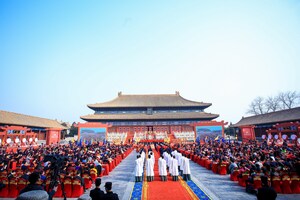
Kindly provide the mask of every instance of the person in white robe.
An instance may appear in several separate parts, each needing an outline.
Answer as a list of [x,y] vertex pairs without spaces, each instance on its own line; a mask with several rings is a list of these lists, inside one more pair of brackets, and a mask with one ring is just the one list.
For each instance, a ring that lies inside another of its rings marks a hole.
[[151,155],[148,155],[148,159],[146,161],[146,171],[147,181],[150,182],[154,180],[154,173],[153,162],[151,158]]
[[158,159],[158,163],[159,175],[161,179],[162,170],[161,172],[162,167],[161,169],[161,167],[163,158],[163,155],[160,155],[162,156]]
[[178,162],[175,158],[175,156],[173,156],[172,163],[172,167],[171,165],[172,171],[172,180],[174,181],[178,181],[178,174],[179,176],[178,171]]
[[145,152],[143,150],[141,153],[141,157],[143,164],[145,161]]
[[168,153],[166,153],[166,158],[167,168],[169,171],[170,159],[170,154]]
[[167,169],[168,167],[168,153],[165,151],[163,154],[164,160],[165,160],[167,164]]
[[173,157],[171,156],[169,156],[168,160],[169,172],[171,177],[173,173],[173,166],[172,168],[173,162]]
[[177,154],[177,150],[175,150],[171,152],[171,155],[172,157],[175,156],[176,152]]
[[183,167],[183,179],[186,181],[191,180],[191,175],[190,168],[189,159],[187,157],[183,157],[183,164],[184,162]]
[[179,169],[179,173],[182,177],[183,173],[183,157],[181,153],[179,153],[178,160]]
[[164,158],[162,154],[161,157],[159,159],[159,164],[158,162],[159,166],[159,174],[161,178],[161,181],[167,181],[167,173],[166,160],[165,162]]
[[154,168],[155,162],[154,152],[153,154],[152,150],[150,153],[153,165],[153,169]]
[[176,153],[174,155],[177,160],[180,160],[178,159],[181,153],[176,151]]
[[137,159],[135,161],[135,180],[136,182],[140,182],[142,181],[143,165],[142,160],[140,155],[137,155]]

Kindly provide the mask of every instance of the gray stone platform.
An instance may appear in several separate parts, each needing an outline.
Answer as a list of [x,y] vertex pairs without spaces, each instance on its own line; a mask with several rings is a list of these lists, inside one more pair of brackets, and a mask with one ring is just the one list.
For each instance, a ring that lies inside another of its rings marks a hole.
[[[246,193],[244,188],[238,185],[238,183],[231,181],[229,175],[222,176],[214,173],[212,171],[202,167],[190,160],[190,164],[192,176],[192,180],[213,200],[220,200],[224,199],[237,200],[243,199],[256,200],[256,196]],[[106,181],[111,181],[113,184],[113,191],[119,195],[119,200],[129,200],[131,195],[132,190],[134,186],[134,171],[136,155],[135,151],[134,151],[125,159],[107,176],[102,177],[101,189],[104,190],[104,185]],[[300,199],[300,194],[294,194],[288,195],[278,194],[277,200],[291,200]],[[84,199],[88,199],[89,190],[87,191]]]

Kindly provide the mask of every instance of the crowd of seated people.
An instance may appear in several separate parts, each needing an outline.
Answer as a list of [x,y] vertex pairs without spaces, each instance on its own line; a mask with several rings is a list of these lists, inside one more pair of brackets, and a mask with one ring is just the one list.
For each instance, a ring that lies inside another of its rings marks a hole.
[[188,155],[195,162],[213,172],[222,175],[230,174],[230,179],[233,181],[237,181],[240,186],[247,187],[247,192],[254,193],[261,187],[261,177],[268,177],[268,183],[274,188],[277,193],[291,194],[292,193],[300,193],[300,150],[298,146],[289,146],[285,144],[278,146],[275,144],[268,145],[266,140],[261,142],[256,141],[240,142],[224,142],[211,140],[203,144],[182,145],[174,146],[177,148],[184,154]]
[[7,152],[5,146],[1,146],[0,153],[0,181],[2,189],[0,189],[0,197],[10,197],[14,198],[18,196],[19,192],[27,186],[29,175],[34,172],[38,172],[40,174],[40,178],[37,183],[43,187],[47,192],[52,181],[55,179],[53,172],[58,168],[59,175],[58,173],[57,180],[58,186],[54,197],[63,197],[62,186],[64,184],[64,190],[67,197],[79,197],[84,191],[92,186],[92,182],[98,177],[107,174],[128,155],[131,149],[131,145],[115,145],[95,143],[87,145],[76,145],[74,142],[66,145],[61,145],[57,144],[48,146],[44,145],[35,148],[31,147],[24,150],[19,149],[17,152]]

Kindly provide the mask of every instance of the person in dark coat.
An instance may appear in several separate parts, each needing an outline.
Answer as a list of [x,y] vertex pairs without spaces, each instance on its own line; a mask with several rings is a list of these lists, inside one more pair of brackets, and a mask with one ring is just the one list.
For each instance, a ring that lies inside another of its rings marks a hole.
[[99,200],[104,199],[104,193],[100,188],[101,182],[101,178],[97,178],[95,181],[95,184],[96,188],[90,191],[90,196],[92,199],[93,200]]
[[108,200],[119,200],[118,196],[117,194],[112,192],[112,182],[107,182],[106,181],[105,186],[106,193],[104,197],[106,197],[103,199]]
[[277,196],[277,194],[275,190],[271,187],[269,187],[268,182],[268,178],[265,176],[263,176],[261,177],[262,187],[258,189],[257,198],[259,200],[275,200]]
[[[20,195],[27,192],[37,190],[44,190],[42,186],[38,185],[37,182],[38,181],[40,177],[39,173],[35,172],[34,172],[30,174],[28,179],[29,183],[25,188],[20,191],[19,195]],[[54,195],[57,190],[57,186],[56,186],[48,193],[49,197],[48,195],[49,200],[53,200],[52,199]]]
[[28,181],[29,181],[29,178],[30,172],[27,170],[20,178],[24,179]]
[[20,194],[30,191],[35,190],[45,190],[42,187],[42,186],[36,184],[37,181],[39,180],[40,176],[38,173],[34,172],[32,173],[28,176],[28,178],[29,184],[23,189],[20,191]]

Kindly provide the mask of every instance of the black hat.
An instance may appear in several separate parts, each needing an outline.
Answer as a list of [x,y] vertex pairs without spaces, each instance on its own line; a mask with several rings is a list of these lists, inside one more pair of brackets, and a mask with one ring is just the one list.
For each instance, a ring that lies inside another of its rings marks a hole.
[[95,181],[95,185],[98,186],[102,185],[101,184],[101,178],[97,178]]
[[104,187],[109,190],[111,190],[112,186],[112,182],[106,182]]
[[268,177],[264,176],[261,176],[261,183],[264,185],[268,185]]
[[31,184],[34,184],[39,180],[40,176],[38,172],[34,172],[30,174],[28,180]]

